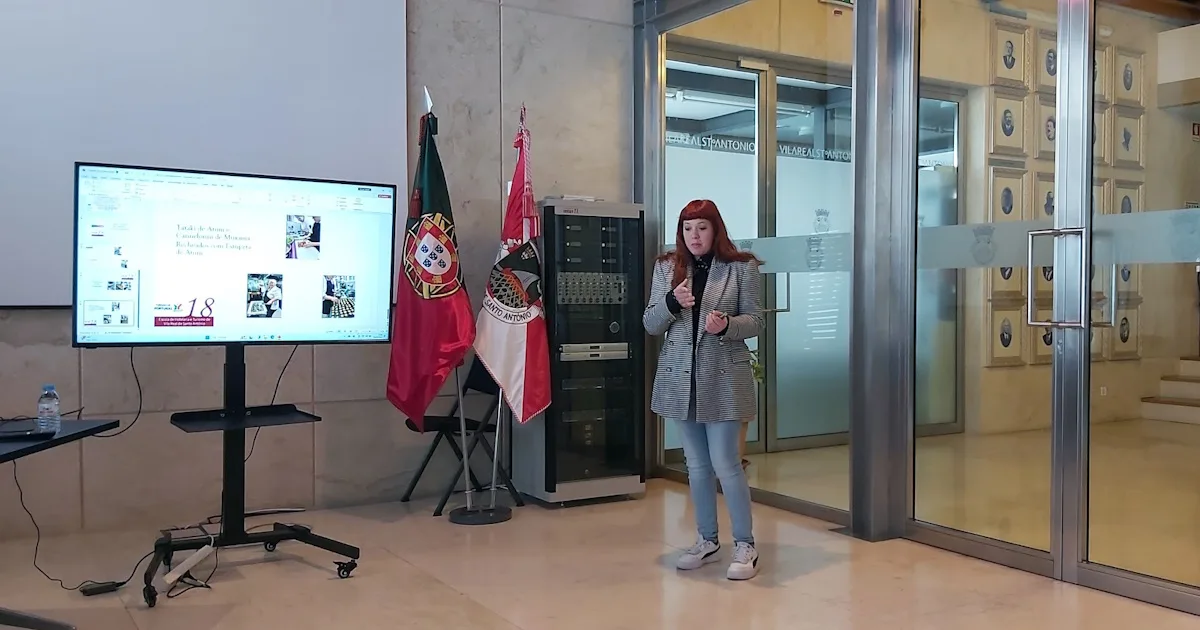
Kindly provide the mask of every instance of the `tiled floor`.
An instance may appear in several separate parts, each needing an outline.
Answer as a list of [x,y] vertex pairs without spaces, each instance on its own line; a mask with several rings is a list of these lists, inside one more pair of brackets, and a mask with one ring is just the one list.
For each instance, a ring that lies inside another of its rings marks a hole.
[[[428,506],[385,505],[300,515],[295,521],[313,525],[319,532],[363,546],[363,561],[349,581],[334,578],[330,555],[288,543],[272,556],[257,548],[222,552],[212,591],[196,591],[146,610],[138,588],[92,599],[62,591],[36,574],[30,564],[32,541],[13,541],[0,545],[0,604],[74,622],[83,630],[236,630],[278,627],[293,630],[343,628],[489,630],[622,630],[735,628],[804,630],[874,629],[1019,630],[1193,629],[1200,625],[1195,617],[1064,584],[904,541],[869,544],[833,533],[830,525],[756,505],[756,533],[763,558],[761,576],[748,583],[727,582],[721,564],[687,574],[671,569],[672,556],[694,536],[684,486],[658,480],[645,499],[561,510],[523,507],[508,524],[469,530],[429,516]],[[41,564],[54,575],[72,580],[116,577],[149,548],[153,536],[148,532],[107,536],[78,536],[44,541]]]

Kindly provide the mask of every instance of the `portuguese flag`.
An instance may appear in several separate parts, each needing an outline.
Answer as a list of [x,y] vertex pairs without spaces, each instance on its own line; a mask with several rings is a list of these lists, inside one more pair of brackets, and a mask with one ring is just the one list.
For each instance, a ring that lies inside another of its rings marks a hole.
[[452,370],[461,365],[476,336],[475,318],[463,279],[447,183],[436,145],[437,120],[431,111],[421,118],[420,150],[407,219],[394,315],[390,365],[387,383],[387,397],[392,404],[422,429],[425,413]]

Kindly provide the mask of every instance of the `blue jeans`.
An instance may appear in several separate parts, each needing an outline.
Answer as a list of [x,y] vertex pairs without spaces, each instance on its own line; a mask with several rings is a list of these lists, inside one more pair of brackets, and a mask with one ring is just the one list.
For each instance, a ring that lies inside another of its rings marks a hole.
[[731,518],[734,541],[753,544],[751,502],[748,484],[738,453],[741,423],[737,421],[724,421],[700,423],[693,420],[675,419],[683,446],[698,533],[704,540],[718,541],[717,501],[714,477],[720,480],[721,486]]

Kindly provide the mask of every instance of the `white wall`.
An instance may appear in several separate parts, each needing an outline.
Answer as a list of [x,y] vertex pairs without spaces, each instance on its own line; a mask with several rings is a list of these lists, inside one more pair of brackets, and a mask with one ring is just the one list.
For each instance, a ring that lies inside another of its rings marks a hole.
[[[406,189],[406,3],[389,0],[313,0],[210,0],[184,3],[153,0],[7,0],[0,7],[0,99],[4,102],[0,130],[6,148],[0,156],[0,267],[39,267],[38,274],[12,274],[0,295],[0,306],[66,306],[72,303],[73,163],[84,161],[388,183]],[[457,95],[443,94],[447,107]]]

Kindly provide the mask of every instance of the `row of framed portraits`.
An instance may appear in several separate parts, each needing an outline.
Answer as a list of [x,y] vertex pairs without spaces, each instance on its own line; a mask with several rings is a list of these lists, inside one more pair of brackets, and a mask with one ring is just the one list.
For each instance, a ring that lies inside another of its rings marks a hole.
[[[1037,29],[1027,24],[1005,20],[995,20],[992,25],[991,38],[991,85],[1054,94],[1059,68],[1058,64],[1057,33],[1051,30]],[[1145,108],[1145,53],[1102,43],[1095,50],[1093,73],[1096,101]]]
[[[1057,116],[1055,100],[1052,95],[1025,93],[993,87],[988,102],[988,141],[989,153],[996,157],[1011,158],[1033,157],[1040,160],[1054,161],[1057,135]],[[1097,104],[1093,111],[1094,121],[1092,136],[1094,161],[1098,164],[1130,169],[1145,169],[1146,149],[1145,145],[1146,123],[1146,111],[1135,108]]]
[[[1051,219],[1054,215],[1056,204],[1054,194],[1054,172],[1037,172],[1009,166],[994,165],[989,167],[989,195],[988,222],[995,222]],[[1093,178],[1092,210],[1094,214],[1127,214],[1141,212],[1143,207],[1144,182],[1128,179]]]
[[[1010,367],[1051,363],[1053,354],[1053,332],[1051,328],[1027,326],[1026,307],[1018,304],[1006,305],[993,305],[989,312],[987,329],[989,333],[986,358],[988,367]],[[1093,361],[1139,360],[1141,351],[1139,319],[1140,305],[1131,303],[1117,310],[1116,320],[1111,327],[1092,327],[1091,332],[1091,355]],[[1036,321],[1049,321],[1050,310],[1038,310]],[[1102,315],[1094,312],[1093,321],[1100,321]]]
[[[989,171],[989,196],[988,221],[994,223],[1011,221],[1052,219],[1055,210],[1054,185],[1054,174],[1001,166],[990,166]],[[1009,267],[991,268],[987,270],[987,294],[991,300],[1018,299],[1025,295],[1027,286],[1026,273],[1037,273],[1034,282],[1036,295],[1051,294],[1054,270],[1052,266],[1040,266],[1031,270]],[[1127,214],[1141,212],[1143,208],[1144,182],[1121,179],[1095,178],[1093,182],[1093,214]],[[1140,286],[1139,264],[1124,264],[1114,270],[1110,268],[1092,268],[1093,288],[1111,291],[1112,273],[1117,273],[1116,286],[1119,295],[1138,294]],[[1103,242],[1098,242],[1095,247],[1104,247]]]
[[[994,302],[1024,300],[1027,284],[1026,273],[1036,273],[1034,280],[1035,299],[1049,300],[1053,290],[1054,266],[1035,266],[1032,270],[1022,267],[999,267],[989,269],[987,287],[989,299]],[[1091,279],[1093,290],[1093,302],[1099,304],[1105,303],[1108,295],[1112,290],[1112,274],[1116,273],[1116,284],[1118,295],[1124,300],[1138,295],[1140,287],[1140,266],[1136,264],[1122,264],[1115,269],[1111,268],[1093,266],[1091,270]]]

